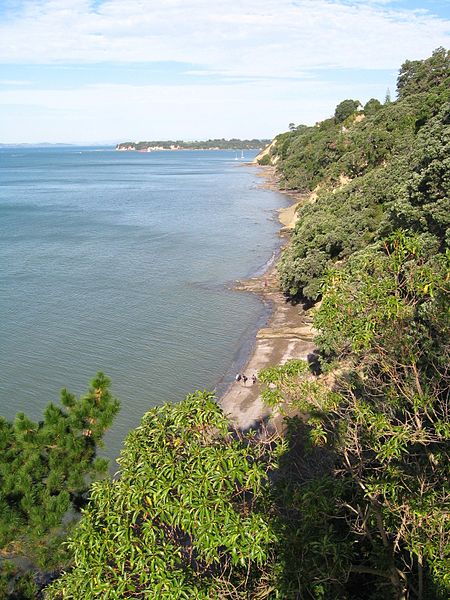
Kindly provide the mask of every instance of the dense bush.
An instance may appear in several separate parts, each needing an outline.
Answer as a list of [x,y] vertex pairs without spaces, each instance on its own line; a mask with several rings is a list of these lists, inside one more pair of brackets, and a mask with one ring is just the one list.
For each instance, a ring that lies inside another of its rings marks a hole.
[[[315,300],[320,296],[320,283],[330,265],[345,258],[373,241],[379,240],[399,227],[432,234],[444,245],[449,224],[450,108],[449,98],[450,82],[450,60],[448,52],[438,49],[432,58],[404,67],[399,78],[399,100],[386,104],[359,121],[355,121],[344,131],[330,120],[298,132],[292,132],[279,139],[274,151],[279,153],[279,170],[284,187],[308,191],[320,184],[317,202],[301,207],[290,246],[284,255],[280,267],[280,278],[284,291],[291,296],[303,296]],[[427,88],[420,84],[422,71],[427,81]]]
[[119,461],[121,468],[119,480],[100,482],[93,487],[90,504],[71,544],[75,557],[75,567],[60,579],[48,594],[49,598],[134,598],[151,599],[202,598],[206,599],[223,597],[246,598],[261,586],[270,562],[271,548],[275,535],[267,515],[269,508],[266,491],[267,473],[273,463],[263,445],[252,443],[252,436],[240,440],[229,431],[229,424],[210,394],[198,392],[177,405],[155,408],[145,415],[140,426],[129,434]]
[[[323,587],[325,598],[447,598],[450,591],[450,525],[447,517],[450,506],[450,426],[448,420],[450,346],[449,289],[450,256],[439,254],[436,241],[429,235],[408,235],[398,232],[387,241],[355,253],[346,264],[329,272],[322,291],[323,301],[316,314],[315,325],[321,333],[317,339],[325,374],[313,377],[306,362],[303,367],[295,362],[267,370],[260,375],[260,380],[271,385],[262,395],[291,414],[294,407],[303,413],[303,421],[290,426],[296,433],[306,430],[311,445],[333,456],[333,472],[323,472],[330,504],[326,510],[329,533],[322,547],[322,555],[327,564]],[[291,510],[302,507],[310,487],[303,482],[294,485],[290,476],[289,482],[297,500],[290,503]],[[301,459],[291,459],[290,468],[296,472],[309,452],[307,446]],[[340,559],[340,573],[333,572],[336,565],[327,555],[332,549]],[[297,551],[303,540],[290,535],[290,542]],[[298,516],[300,527],[311,515],[311,510]],[[300,536],[306,536],[314,526],[310,523]],[[313,580],[307,578],[303,585],[308,589]],[[316,513],[316,527],[324,520]],[[304,561],[296,564],[300,572]],[[311,466],[306,473],[311,478]]]

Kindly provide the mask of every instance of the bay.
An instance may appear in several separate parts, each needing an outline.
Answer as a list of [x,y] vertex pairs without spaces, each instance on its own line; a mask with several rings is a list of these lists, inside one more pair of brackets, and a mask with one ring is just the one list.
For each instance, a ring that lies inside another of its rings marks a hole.
[[[58,400],[61,387],[79,394],[86,390],[89,380],[101,369],[112,379],[114,394],[121,400],[122,409],[106,439],[108,456],[117,456],[123,438],[149,408],[167,401],[175,402],[196,389],[224,390],[258,326],[267,314],[267,309],[256,296],[230,291],[233,281],[260,272],[279,246],[274,209],[285,204],[283,195],[261,188],[257,170],[236,160],[235,151],[171,151],[148,153],[122,153],[109,148],[62,148],[1,148],[0,158],[0,414],[11,420],[19,410],[38,420],[48,402]],[[244,159],[250,161],[257,152],[247,152]]]

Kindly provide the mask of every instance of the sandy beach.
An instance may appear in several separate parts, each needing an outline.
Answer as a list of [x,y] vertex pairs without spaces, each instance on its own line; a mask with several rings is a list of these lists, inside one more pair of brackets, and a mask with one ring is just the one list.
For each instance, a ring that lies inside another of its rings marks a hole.
[[[267,327],[260,329],[257,334],[254,347],[250,357],[242,371],[248,378],[246,385],[242,381],[233,383],[219,400],[224,412],[235,426],[243,430],[255,427],[270,416],[270,409],[261,401],[259,382],[252,383],[252,377],[265,367],[282,364],[291,359],[306,359],[314,350],[312,319],[301,305],[294,305],[286,301],[285,297],[280,291],[277,277],[276,266],[272,266],[265,274],[259,277],[236,282],[235,291],[251,292],[259,294],[272,304],[273,310]],[[278,210],[278,217],[282,227],[280,234],[287,234],[294,227],[296,220],[296,210],[302,199],[292,194],[288,194],[293,200],[293,205]],[[265,186],[279,190],[274,179],[273,170],[269,166],[261,174],[266,180]]]

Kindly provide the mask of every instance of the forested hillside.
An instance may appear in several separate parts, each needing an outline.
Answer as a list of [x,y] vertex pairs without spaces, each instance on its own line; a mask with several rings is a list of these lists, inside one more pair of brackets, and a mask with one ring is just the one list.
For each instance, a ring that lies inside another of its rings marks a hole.
[[280,264],[280,282],[288,298],[313,303],[319,361],[313,368],[302,360],[274,366],[259,374],[264,397],[274,410],[288,415],[284,437],[231,431],[210,395],[197,393],[178,405],[151,410],[136,431],[130,433],[122,454],[120,479],[94,484],[89,505],[72,540],[73,564],[47,591],[48,598],[168,598],[222,598],[346,600],[445,600],[450,594],[449,381],[449,259],[448,240],[450,180],[450,53],[440,48],[427,60],[404,63],[398,79],[398,100],[382,103],[371,99],[361,111],[357,100],[342,101],[333,117],[313,127],[300,126],[277,137],[265,161],[276,165],[282,188],[305,192],[297,225]]
[[426,236],[442,251],[450,218],[448,196],[450,158],[449,123],[449,56],[447,51],[439,48],[429,60],[404,63],[398,79],[398,100],[381,105],[372,99],[359,113],[352,101],[345,101],[337,107],[335,116],[312,127],[300,126],[295,130],[278,136],[272,149],[271,160],[277,164],[282,188],[308,193],[315,189],[317,199],[301,208],[297,227],[288,251],[284,255],[280,271],[283,290],[291,296],[301,295],[314,300],[319,297],[322,278],[329,267],[400,229]]

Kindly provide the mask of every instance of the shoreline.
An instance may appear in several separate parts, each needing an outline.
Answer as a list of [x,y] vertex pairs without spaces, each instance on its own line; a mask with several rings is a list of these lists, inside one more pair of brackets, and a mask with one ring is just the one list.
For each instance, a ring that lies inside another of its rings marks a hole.
[[[288,302],[279,287],[276,267],[287,241],[281,245],[279,253],[275,260],[262,275],[243,280],[238,280],[233,289],[238,292],[249,292],[258,294],[264,303],[271,305],[270,315],[266,326],[258,329],[249,355],[240,373],[245,374],[248,378],[246,384],[234,380],[217,400],[225,415],[238,429],[245,430],[255,428],[270,417],[272,410],[263,403],[260,394],[259,382],[252,383],[252,376],[257,375],[261,369],[283,363],[293,358],[306,360],[315,350],[314,337],[315,333],[312,326],[312,319],[301,305],[294,305]],[[254,165],[262,170],[258,175],[266,180],[261,187],[269,189],[285,194],[293,199],[292,204],[277,210],[281,227],[279,233],[281,237],[287,236],[296,223],[296,210],[299,204],[306,199],[307,195],[286,192],[278,188],[274,168]]]

